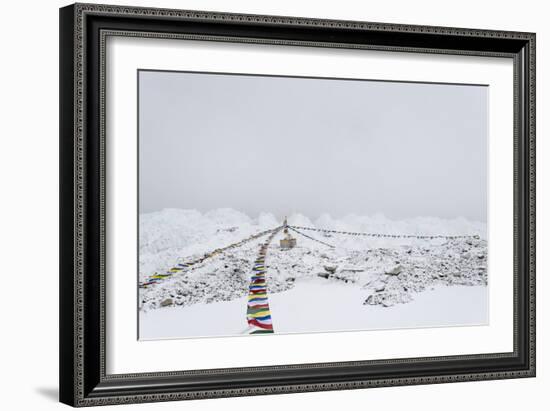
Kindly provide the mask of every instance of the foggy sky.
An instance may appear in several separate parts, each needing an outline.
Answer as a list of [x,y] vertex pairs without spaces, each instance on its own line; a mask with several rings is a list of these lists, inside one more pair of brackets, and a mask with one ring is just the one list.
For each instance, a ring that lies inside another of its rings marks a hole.
[[291,78],[139,71],[139,181],[141,213],[170,208],[196,209],[204,211],[228,206],[255,217],[263,210],[281,216],[298,212],[314,218],[326,212],[337,218],[348,214],[369,215],[380,213],[394,219],[422,216],[452,218],[460,216],[486,222],[487,192],[487,88],[483,86]]

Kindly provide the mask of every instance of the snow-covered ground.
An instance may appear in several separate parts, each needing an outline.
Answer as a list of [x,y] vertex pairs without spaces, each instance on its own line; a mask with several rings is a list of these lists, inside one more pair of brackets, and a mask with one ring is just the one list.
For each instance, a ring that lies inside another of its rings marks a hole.
[[[418,218],[402,221],[392,221],[382,216],[369,217],[351,216],[336,220],[325,214],[313,222],[303,215],[291,215],[288,221],[291,225],[346,231],[391,234],[443,235],[479,235],[479,239],[452,239],[371,238],[309,231],[303,232],[335,247],[331,248],[296,234],[297,246],[289,251],[278,248],[282,233],[276,236],[270,246],[266,257],[268,294],[275,333],[305,332],[484,324],[487,320],[487,249],[485,224],[459,219]],[[177,274],[145,289],[140,289],[140,339],[233,335],[242,334],[246,328],[246,302],[251,268],[263,237],[205,260],[192,271]],[[169,210],[140,215],[140,284],[155,272],[163,273],[178,261],[188,261],[262,231],[282,225],[280,221],[267,212],[254,219],[234,210],[222,209],[202,214],[196,210]]]
[[[486,324],[488,320],[486,293],[486,286],[456,286],[452,287],[438,286],[416,295],[414,300],[407,304],[400,304],[390,307],[365,305],[361,303],[364,294],[360,288],[326,282],[319,279],[306,279],[297,282],[294,288],[286,292],[272,294],[269,298],[275,333],[324,332],[350,330],[369,330],[399,328],[433,327]],[[244,331],[248,328],[246,321],[246,298],[242,297],[235,300],[207,304],[202,303],[184,307],[165,308],[142,313],[140,317],[140,338],[144,340],[178,338],[192,336],[229,336],[244,335]]]

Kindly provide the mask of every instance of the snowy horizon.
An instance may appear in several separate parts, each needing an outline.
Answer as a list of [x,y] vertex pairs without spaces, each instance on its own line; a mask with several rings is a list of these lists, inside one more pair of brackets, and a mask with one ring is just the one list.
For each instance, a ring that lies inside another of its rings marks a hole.
[[[175,259],[182,256],[204,253],[259,231],[275,228],[283,223],[271,213],[262,213],[254,219],[240,211],[227,208],[222,208],[203,213],[196,210],[170,209],[139,214],[139,223],[140,274],[145,275],[171,263]],[[351,215],[341,219],[332,218],[326,214],[315,219],[311,219],[301,214],[294,214],[287,217],[289,225],[355,232],[386,234],[425,235],[478,235],[482,240],[487,240],[487,225],[482,222],[474,222],[463,218],[445,219],[430,217],[420,217],[396,221],[380,216],[374,217]],[[373,248],[386,247],[393,248],[405,245],[423,245],[425,240],[404,238],[400,239],[366,238],[361,241],[362,246]],[[341,244],[353,248],[355,237],[343,239]],[[227,231],[236,227],[237,231]]]
[[374,222],[380,222],[384,221],[391,222],[404,222],[428,220],[447,222],[460,222],[462,221],[479,225],[487,225],[487,223],[481,220],[469,219],[463,216],[458,216],[451,218],[445,218],[426,215],[420,215],[406,218],[398,219],[387,217],[383,212],[377,212],[372,214],[364,215],[356,213],[350,213],[342,215],[333,215],[327,211],[314,216],[309,216],[303,213],[297,212],[293,212],[286,214],[280,214],[268,211],[261,211],[252,216],[242,211],[229,207],[222,207],[202,211],[194,208],[190,209],[177,208],[173,207],[166,207],[159,210],[139,213],[140,218],[161,213],[183,212],[206,216],[212,216],[225,211],[242,215],[243,221],[251,223],[256,223],[268,220],[272,221],[276,224],[281,224],[285,217],[286,217],[291,225],[297,225],[306,222],[319,227],[328,221],[334,220],[345,221],[351,221],[358,218],[368,219]]

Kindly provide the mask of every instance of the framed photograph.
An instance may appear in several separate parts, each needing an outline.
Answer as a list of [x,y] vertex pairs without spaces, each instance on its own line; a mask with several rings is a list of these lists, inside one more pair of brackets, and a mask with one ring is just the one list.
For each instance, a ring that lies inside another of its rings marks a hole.
[[61,256],[60,279],[60,400],[66,404],[81,406],[529,377],[535,376],[535,35],[530,33],[83,4],[60,9],[60,116]]

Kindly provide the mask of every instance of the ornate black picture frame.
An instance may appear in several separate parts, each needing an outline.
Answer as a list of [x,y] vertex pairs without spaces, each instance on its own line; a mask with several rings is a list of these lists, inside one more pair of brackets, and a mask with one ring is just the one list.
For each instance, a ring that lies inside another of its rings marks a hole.
[[[531,33],[297,18],[83,4],[76,4],[60,9],[60,211],[61,215],[60,272],[60,401],[75,406],[83,406],[345,389],[528,377],[535,377],[535,34]],[[168,372],[108,375],[105,369],[106,346],[105,265],[106,254],[105,171],[105,102],[105,39],[109,36],[130,36],[160,38],[186,38],[233,42],[390,51],[511,58],[514,66],[514,175],[501,177],[514,179],[514,235],[514,347],[513,352],[390,360],[384,359],[348,362],[200,370],[175,370]]]

